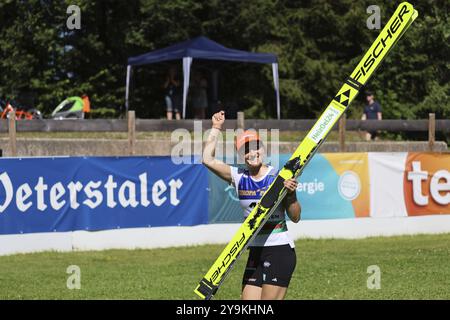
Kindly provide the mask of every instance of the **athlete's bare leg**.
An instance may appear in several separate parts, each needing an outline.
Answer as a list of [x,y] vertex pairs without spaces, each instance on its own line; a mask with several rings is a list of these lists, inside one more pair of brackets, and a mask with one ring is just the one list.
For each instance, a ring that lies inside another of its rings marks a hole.
[[286,287],[275,286],[275,285],[264,284],[262,287],[261,298],[261,300],[283,300],[285,296],[287,291]]
[[257,286],[250,285],[246,285],[243,287],[242,294],[242,300],[261,300],[261,296],[262,288]]

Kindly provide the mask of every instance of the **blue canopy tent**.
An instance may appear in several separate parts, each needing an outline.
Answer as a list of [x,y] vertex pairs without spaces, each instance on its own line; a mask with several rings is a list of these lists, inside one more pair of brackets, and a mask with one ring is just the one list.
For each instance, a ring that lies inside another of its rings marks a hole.
[[280,108],[279,85],[277,56],[273,54],[263,53],[256,53],[227,48],[205,37],[202,36],[189,40],[161,49],[157,50],[138,56],[128,58],[126,85],[126,94],[125,101],[126,109],[128,110],[129,91],[131,71],[132,67],[166,61],[181,59],[183,60],[183,75],[184,79],[183,94],[183,118],[185,118],[186,112],[186,103],[189,85],[190,75],[190,70],[193,59],[199,59],[218,60],[242,62],[261,63],[271,63],[272,67],[274,84],[276,96],[277,110],[277,116],[280,120]]

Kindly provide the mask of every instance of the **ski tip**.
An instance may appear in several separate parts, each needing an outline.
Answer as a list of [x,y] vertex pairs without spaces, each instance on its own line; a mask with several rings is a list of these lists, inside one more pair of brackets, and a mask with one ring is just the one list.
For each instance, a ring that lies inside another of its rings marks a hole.
[[418,11],[414,9],[413,16],[412,14],[411,20],[414,21],[418,16]]
[[418,14],[414,7],[411,3],[405,1],[405,2],[400,3],[398,7],[398,9],[406,7],[407,9],[406,13],[407,12],[410,10],[413,11],[412,18],[413,19],[415,19],[414,14],[417,18],[417,14]]
[[415,20],[418,16],[418,12],[411,3],[404,1],[406,2],[402,2],[399,6],[407,5],[406,6],[411,10],[413,10],[413,13],[411,17],[411,22]]
[[398,7],[406,5],[407,6],[411,7],[413,10],[413,5],[410,3],[406,1],[403,2],[398,5],[400,6]]
[[402,12],[408,14],[408,22],[406,28],[408,28],[411,23],[418,17],[418,12],[411,3],[405,1],[405,2],[400,3],[400,4],[397,9],[397,10],[402,16]]

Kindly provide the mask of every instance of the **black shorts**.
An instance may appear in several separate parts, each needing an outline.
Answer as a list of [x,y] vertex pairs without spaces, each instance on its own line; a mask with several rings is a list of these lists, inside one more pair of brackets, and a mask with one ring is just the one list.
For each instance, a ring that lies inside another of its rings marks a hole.
[[288,287],[290,281],[294,270],[296,266],[296,251],[287,244],[286,245],[263,247],[250,247],[249,257],[247,263],[243,278],[242,285],[252,285],[260,287],[264,284],[268,284],[283,287]]

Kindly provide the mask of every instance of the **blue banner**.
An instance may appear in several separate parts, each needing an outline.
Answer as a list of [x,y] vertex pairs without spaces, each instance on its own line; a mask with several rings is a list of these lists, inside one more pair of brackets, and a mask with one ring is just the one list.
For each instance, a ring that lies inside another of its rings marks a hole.
[[123,228],[171,226],[189,226],[208,223],[208,176],[206,168],[202,165],[174,164],[169,157],[58,157],[46,158],[0,159],[0,234],[13,234],[43,232],[59,232],[79,230],[86,230],[90,231]]

